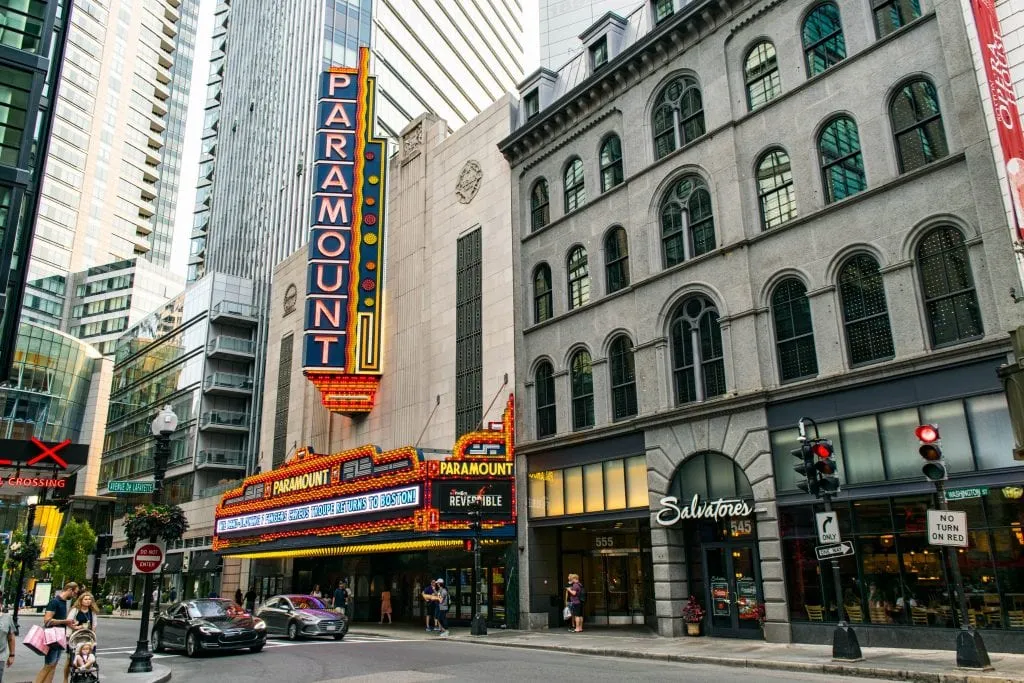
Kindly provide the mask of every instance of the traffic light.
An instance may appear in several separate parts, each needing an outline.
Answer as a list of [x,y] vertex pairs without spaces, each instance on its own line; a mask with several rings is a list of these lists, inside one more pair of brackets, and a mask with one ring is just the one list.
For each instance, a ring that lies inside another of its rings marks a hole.
[[915,435],[921,443],[919,453],[925,462],[921,470],[927,480],[934,482],[948,480],[948,473],[940,445],[941,441],[938,425],[920,425],[915,430]]
[[806,440],[801,443],[800,448],[791,451],[792,456],[799,459],[800,462],[794,466],[794,470],[805,480],[797,483],[797,487],[801,490],[814,496],[818,496],[819,492],[818,472],[815,466],[815,457],[813,449],[814,441]]
[[837,493],[840,487],[837,472],[837,465],[831,440],[825,439],[813,441],[811,449],[815,459],[814,468],[819,474],[819,484],[821,492],[831,494]]
[[477,539],[464,539],[463,544],[464,551],[469,552],[475,552],[477,547]]
[[481,531],[482,527],[481,522],[482,515],[480,503],[477,502],[472,505],[469,510],[469,529],[472,531],[477,533]]
[[113,535],[109,534],[98,534],[96,542],[96,554],[101,555],[109,551],[112,546]]

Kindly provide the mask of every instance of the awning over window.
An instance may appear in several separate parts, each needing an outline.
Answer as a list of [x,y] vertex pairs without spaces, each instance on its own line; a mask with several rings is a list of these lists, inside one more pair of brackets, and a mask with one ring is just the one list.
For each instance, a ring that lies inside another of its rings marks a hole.
[[163,573],[177,573],[181,571],[183,564],[184,553],[173,553],[166,556],[162,569]]
[[222,562],[220,555],[210,551],[194,551],[189,568],[190,573],[204,573],[220,571]]
[[132,557],[125,557],[123,558],[111,558],[107,560],[106,576],[119,576],[131,574],[132,566]]

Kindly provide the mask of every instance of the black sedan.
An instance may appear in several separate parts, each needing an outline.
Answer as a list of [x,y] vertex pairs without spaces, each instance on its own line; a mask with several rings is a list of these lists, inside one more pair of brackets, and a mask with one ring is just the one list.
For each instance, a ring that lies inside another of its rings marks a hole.
[[196,657],[206,651],[221,650],[248,649],[255,653],[261,651],[266,643],[267,632],[266,625],[261,619],[255,618],[232,601],[224,599],[196,599],[175,604],[156,618],[151,635],[152,650],[157,653],[170,648],[184,649],[187,656]]
[[290,640],[295,640],[302,636],[316,636],[331,635],[336,640],[342,640],[348,631],[348,617],[332,611],[319,599],[309,595],[296,595],[277,595],[267,600],[256,612],[257,617],[265,622],[267,630],[272,634],[286,635]]

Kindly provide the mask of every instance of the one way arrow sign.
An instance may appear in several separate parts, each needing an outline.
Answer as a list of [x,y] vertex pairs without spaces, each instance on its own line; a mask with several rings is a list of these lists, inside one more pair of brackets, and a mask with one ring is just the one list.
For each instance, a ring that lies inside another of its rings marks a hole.
[[854,555],[854,548],[851,542],[842,542],[834,545],[818,546],[815,549],[817,560],[822,561],[828,559]]

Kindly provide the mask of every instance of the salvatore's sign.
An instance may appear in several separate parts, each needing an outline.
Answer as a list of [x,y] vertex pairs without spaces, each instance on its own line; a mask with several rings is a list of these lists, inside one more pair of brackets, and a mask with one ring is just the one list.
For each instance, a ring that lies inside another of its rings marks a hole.
[[745,500],[720,498],[716,500],[702,500],[696,493],[688,504],[682,505],[676,496],[668,496],[660,499],[661,508],[656,514],[656,521],[662,526],[671,526],[682,520],[695,520],[706,519],[715,521],[727,517],[747,517],[754,512],[752,504]]

